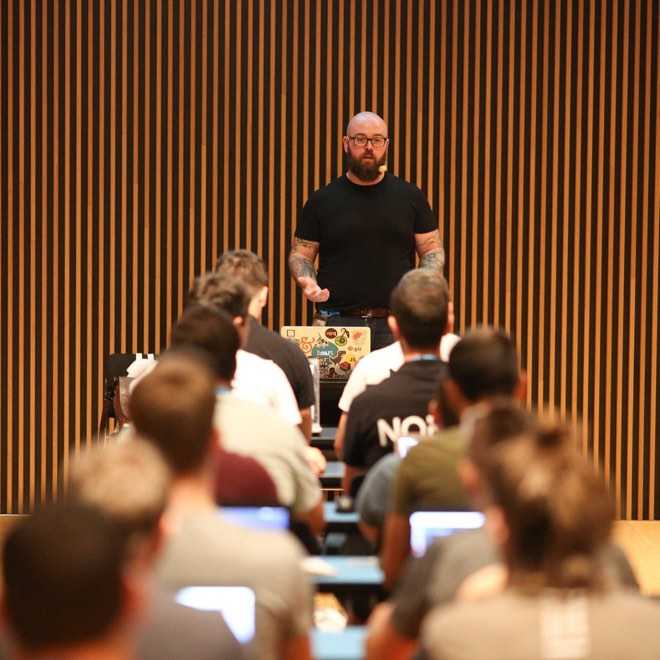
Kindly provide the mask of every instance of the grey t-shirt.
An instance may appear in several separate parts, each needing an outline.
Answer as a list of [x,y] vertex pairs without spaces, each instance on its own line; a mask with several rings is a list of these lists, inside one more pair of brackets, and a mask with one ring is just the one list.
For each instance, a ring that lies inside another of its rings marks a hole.
[[[451,536],[437,539],[422,558],[410,562],[395,594],[392,623],[400,634],[410,638],[418,638],[421,623],[430,609],[450,602],[465,579],[480,569],[500,562],[500,554],[484,528],[477,530],[457,533]],[[609,543],[602,550],[601,559],[606,574],[612,583],[635,589],[639,587],[629,562],[619,547]]]
[[255,590],[257,609],[255,645],[259,659],[274,660],[280,657],[282,645],[285,641],[308,633],[311,625],[312,603],[311,581],[301,568],[303,552],[295,540],[286,533],[264,532],[241,527],[225,521],[219,514],[211,510],[187,515],[167,544],[157,568],[157,578],[166,589],[176,590],[186,586],[227,585],[246,586]]
[[392,510],[392,486],[401,461],[399,454],[392,453],[379,460],[367,474],[361,486],[356,499],[355,508],[363,522],[369,525],[380,528],[384,525],[386,515]]
[[617,590],[601,594],[587,595],[580,592],[561,593],[549,589],[536,596],[524,595],[510,589],[499,595],[474,602],[465,602],[434,610],[426,619],[422,631],[423,649],[430,660],[556,660],[560,659],[620,660],[627,657],[637,660],[656,660],[660,657],[659,606],[629,591]]
[[229,393],[218,396],[218,405],[216,409],[215,424],[220,434],[220,442],[226,450],[252,457],[264,467],[271,477],[276,487],[279,502],[288,507],[295,513],[305,513],[317,505],[321,497],[320,483],[312,471],[306,457],[307,444],[305,438],[296,427],[291,426],[267,409],[252,402],[243,400]]

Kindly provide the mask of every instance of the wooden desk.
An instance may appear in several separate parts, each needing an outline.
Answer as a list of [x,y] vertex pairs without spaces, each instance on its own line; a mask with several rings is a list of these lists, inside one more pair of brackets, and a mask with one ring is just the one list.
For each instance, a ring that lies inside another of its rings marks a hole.
[[322,487],[326,489],[334,489],[336,490],[341,489],[341,484],[345,470],[345,466],[343,462],[335,461],[331,461],[327,463],[326,469],[320,477]]
[[618,521],[614,528],[614,538],[623,549],[632,565],[638,580],[643,594],[656,596],[660,595],[660,521]]
[[358,591],[376,592],[380,590],[383,580],[383,574],[376,556],[323,556],[323,561],[327,562],[336,572],[332,575],[315,575],[313,579],[319,591],[338,593],[354,592]]
[[336,508],[336,502],[332,501],[328,501],[324,503],[324,513],[326,525],[326,532],[349,532],[357,530],[358,516],[357,512],[345,512],[347,513],[338,512]]

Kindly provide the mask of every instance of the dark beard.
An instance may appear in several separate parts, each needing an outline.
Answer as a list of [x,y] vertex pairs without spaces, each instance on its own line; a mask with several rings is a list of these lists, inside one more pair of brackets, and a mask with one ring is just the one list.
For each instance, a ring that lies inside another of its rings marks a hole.
[[349,150],[346,154],[347,165],[347,169],[351,171],[358,179],[365,181],[374,181],[380,174],[380,167],[385,164],[386,158],[386,154],[383,154],[380,159],[375,159],[369,163],[366,164],[362,161],[356,158],[355,159]]

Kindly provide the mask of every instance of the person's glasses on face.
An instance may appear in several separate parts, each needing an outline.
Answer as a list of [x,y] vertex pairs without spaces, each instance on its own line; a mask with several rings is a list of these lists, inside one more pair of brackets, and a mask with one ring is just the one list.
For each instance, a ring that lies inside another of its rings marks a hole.
[[370,138],[363,134],[358,134],[348,137],[356,146],[361,147],[365,147],[369,142],[374,149],[379,149],[384,147],[388,140],[385,136],[380,135],[376,135]]

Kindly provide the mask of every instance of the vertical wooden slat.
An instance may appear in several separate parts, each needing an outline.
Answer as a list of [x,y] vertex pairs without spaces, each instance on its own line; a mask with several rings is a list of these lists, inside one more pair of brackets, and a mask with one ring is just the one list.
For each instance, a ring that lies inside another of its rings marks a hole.
[[[275,11],[273,6],[270,12],[270,44],[271,48],[269,74],[269,142],[268,157],[269,165],[268,174],[270,184],[268,206],[268,271],[274,278],[274,221],[275,195],[274,191],[275,153],[274,147],[275,143],[275,61],[274,55],[276,30]],[[273,319],[274,301],[274,296],[270,295],[268,299],[268,318]]]
[[464,55],[469,48],[469,27],[471,3],[464,4],[463,49],[463,90],[461,112],[463,116],[462,126],[461,169],[461,226],[460,267],[460,276],[459,280],[461,289],[460,302],[460,329],[459,334],[464,334],[466,327],[467,308],[466,299],[466,265],[467,257],[466,252],[467,216],[467,182],[468,172],[467,167],[468,133],[469,113],[468,109],[469,87],[469,58]]
[[[503,110],[502,105],[503,99],[504,19],[505,21],[504,3],[499,3],[498,10],[497,52],[496,127],[496,134],[495,161],[496,165],[495,182],[495,213],[494,217],[495,243],[494,263],[495,275],[493,282],[493,302],[494,316],[491,322],[498,327],[502,325],[502,320],[507,315],[502,313],[500,297],[500,288],[502,263],[501,256],[501,233],[502,181],[505,173],[502,167],[502,140]],[[511,262],[511,239],[509,232],[511,226],[507,216],[504,221],[507,231],[507,238],[505,244],[506,256],[504,260],[505,278],[505,307],[510,310],[511,288],[510,284]],[[504,327],[510,334],[510,327],[507,323]],[[509,107],[509,118],[513,108]],[[508,161],[511,161],[510,149]],[[509,9],[513,14],[513,8]]]
[[[279,204],[279,238],[277,248],[278,253],[282,254],[285,248],[286,186],[286,155],[287,125],[289,121],[287,114],[287,80],[288,76],[287,63],[287,49],[289,37],[286,30],[282,28],[281,45],[281,62],[280,80],[282,88],[280,96],[280,143],[279,147],[280,165],[280,188],[278,192]],[[281,325],[284,318],[284,296],[279,296],[278,320]],[[280,283],[284,280],[285,272],[284,260],[280,258],[278,275]],[[316,57],[318,77],[320,79],[320,43],[317,37],[317,44]],[[288,16],[288,7],[286,3],[282,6],[282,25],[286,27]],[[320,17],[318,13],[317,25],[320,30]],[[316,34],[320,36],[319,29]],[[319,170],[317,161],[317,172]]]
[[[299,37],[299,2],[294,0],[293,9],[293,35],[291,52],[292,64],[291,83],[292,87],[291,96],[293,100],[291,108],[291,147],[294,154],[298,152],[298,105],[294,100],[299,98],[298,81],[298,61],[297,54],[300,48]],[[282,238],[281,255],[286,255],[293,229],[287,233],[284,219],[291,221],[295,212],[294,208],[297,202],[298,169],[297,164],[297,159],[293,158],[291,162],[291,177],[290,204],[291,213],[287,212],[282,222],[282,226],[285,231]],[[295,323],[298,296],[296,291],[297,287],[292,278],[288,278],[286,261],[283,257],[280,261],[282,281],[288,285],[290,298],[292,301],[291,310],[280,316],[280,325],[287,323]]]
[[[161,247],[163,222],[162,193],[163,169],[163,56],[163,16],[164,2],[156,2],[156,32],[155,36],[156,42],[156,84],[155,111],[156,117],[154,179],[155,196],[154,201],[154,241],[156,248],[154,252],[155,289],[154,302],[154,330],[155,340],[154,351],[159,355],[161,351],[162,330],[161,332],[162,306],[161,284],[163,279],[161,255],[162,251]],[[168,114],[171,114],[171,105],[167,104]],[[215,212],[213,227],[217,225]],[[170,281],[166,279],[167,289]],[[147,119],[145,112],[145,124]],[[169,156],[165,147],[165,153]]]
[[[252,79],[254,70],[253,53],[253,48],[247,47],[247,55],[246,70],[248,81],[247,80],[246,111],[246,155],[245,178],[250,185],[253,179],[252,172],[252,147],[253,125],[253,104]],[[252,233],[252,196],[249,190],[246,196],[244,220],[247,227],[245,248],[251,250],[253,244]],[[254,35],[253,24],[253,0],[248,0],[248,8],[247,35]],[[202,52],[206,52],[205,44],[202,49]],[[206,88],[205,82],[202,89]]]
[[[219,222],[218,207],[219,171],[218,166],[219,144],[218,129],[220,61],[219,48],[220,32],[219,27],[220,15],[219,10],[220,2],[213,2],[213,28],[212,87],[213,101],[211,144],[212,153],[211,208],[211,222],[212,260],[214,265],[218,257],[218,228]],[[259,54],[259,113],[260,120],[258,124],[259,135],[259,159],[263,164],[263,77],[261,61],[261,53],[263,49],[263,16],[260,22],[260,28],[258,44]],[[259,225],[258,244],[258,252],[261,256],[263,249],[263,238],[262,234],[263,212],[262,206],[263,200],[263,177],[258,177],[258,221]]]
[[[512,308],[514,295],[512,291],[513,235],[513,168],[515,157],[514,150],[514,120],[516,99],[514,95],[516,59],[515,52],[515,40],[510,38],[508,43],[509,53],[508,65],[509,69],[509,75],[508,98],[509,102],[507,124],[507,157],[506,218],[506,239],[505,314],[504,326],[509,334],[513,335],[515,343],[520,341],[520,332],[515,332],[512,323]],[[509,29],[509,35],[515,35],[517,8],[517,3],[510,4]],[[515,298],[519,299],[521,293],[519,284],[518,284]],[[518,234],[517,246],[519,251],[522,242]],[[520,261],[520,254],[518,250],[518,265]],[[503,32],[499,39],[504,40]],[[519,312],[516,318],[520,318]],[[523,57],[521,63],[525,61]]]
[[184,114],[185,99],[187,92],[185,85],[185,3],[180,3],[178,12],[179,44],[178,56],[179,64],[178,72],[179,74],[177,86],[179,103],[178,114],[178,206],[176,218],[177,236],[177,262],[179,266],[177,277],[177,298],[178,304],[175,313],[177,318],[181,315],[184,292],[184,278],[188,280],[190,273],[184,272],[184,226],[188,215],[184,206],[184,176],[185,170],[184,133],[185,129],[184,122]]
[[[187,3],[190,8],[190,36],[189,89],[183,92],[190,98],[190,126],[185,128],[189,131],[189,199],[187,208],[181,224],[188,247],[188,270],[187,279],[184,283],[184,290],[187,291],[197,275],[195,264],[195,247],[197,240],[197,227],[198,223],[195,213],[196,184],[197,178],[196,149],[196,126],[198,119],[196,97],[196,74],[197,40],[196,30],[197,20],[197,0],[191,0]],[[236,212],[236,237],[240,236],[240,212]],[[237,153],[240,153],[240,141],[241,131],[239,128],[236,132],[238,142]],[[240,104],[241,86],[237,85],[236,93]],[[237,72],[237,81],[241,80],[242,76],[239,68]],[[237,48],[237,62],[240,62],[240,48]],[[241,5],[236,10],[240,20]],[[240,22],[237,27],[237,34],[241,34]],[[240,199],[238,190],[235,198]],[[236,177],[237,183],[242,177]],[[179,313],[183,310],[181,305]]]
[[[405,179],[409,181],[411,178],[412,150],[411,145],[411,137],[412,111],[411,107],[412,95],[412,3],[407,1],[406,40],[405,69],[406,91],[404,95],[405,99],[405,145],[404,164]],[[399,136],[402,132],[399,127]]]
[[[338,26],[338,74],[337,97],[337,107],[339,110],[337,114],[337,136],[344,135],[344,127],[349,119],[343,116],[344,98],[344,63],[343,59],[344,49],[344,0],[337,0]],[[337,139],[337,160],[339,169],[343,167],[343,152],[342,141]],[[388,50],[386,45],[385,50],[385,66],[387,66]],[[389,5],[386,5],[386,21],[389,14]]]
[[[446,23],[446,11],[447,3],[441,3],[440,26],[446,32],[438,34],[436,26],[436,2],[429,2],[429,53],[436,53],[436,37],[440,43],[440,59],[439,63],[440,77],[440,102],[437,114],[435,108],[435,57],[429,57],[428,114],[428,163],[427,189],[429,201],[434,199],[434,180],[435,164],[434,151],[436,135],[435,127],[438,122],[439,157],[438,166],[439,174],[444,172],[445,143],[446,145],[445,125],[446,73],[447,44]],[[435,210],[439,226],[443,227],[445,207],[444,201],[445,195],[445,188],[444,181],[440,181],[438,188],[438,206]],[[441,235],[441,240],[446,241],[446,237]],[[450,281],[450,291],[454,283]]]
[[[400,99],[401,75],[401,52],[400,48],[401,40],[401,0],[395,0],[394,21],[395,40],[394,63],[394,99]],[[397,168],[401,169],[401,165],[400,146],[402,138],[402,132],[400,129],[400,115],[399,104],[395,103],[394,109],[393,126],[393,130],[390,126],[390,141],[394,132],[393,155],[392,160]]]
[[[200,56],[202,72],[201,91],[201,104],[200,133],[201,137],[200,154],[200,203],[199,226],[200,236],[199,240],[200,246],[200,273],[206,272],[213,264],[207,264],[207,222],[208,222],[206,205],[207,199],[207,155],[209,146],[207,142],[207,105],[208,83],[208,2],[202,0],[202,45]],[[248,131],[248,180],[251,180],[251,131]],[[252,126],[252,88],[249,84],[249,108],[248,127]],[[251,212],[247,216],[250,230],[251,230]],[[252,23],[251,2],[250,4],[250,34]],[[253,239],[250,231],[248,231],[248,240]],[[249,48],[250,58],[252,58],[252,50]],[[252,72],[251,63],[248,71]]]
[[[538,233],[539,237],[539,272],[537,313],[539,318],[537,344],[540,350],[538,355],[536,380],[537,386],[537,399],[535,404],[541,412],[546,408],[545,391],[545,356],[547,348],[545,340],[546,280],[545,256],[546,224],[548,164],[549,102],[549,68],[550,64],[549,51],[550,47],[549,43],[550,3],[545,2],[542,19],[543,25],[543,51],[539,54],[542,62],[541,131],[541,146],[540,157],[541,161],[540,174],[540,207]],[[536,243],[532,249],[536,250]]]
[[117,348],[116,344],[115,313],[116,270],[115,266],[116,246],[116,199],[117,195],[116,190],[117,126],[117,70],[116,66],[117,36],[117,3],[112,3],[109,34],[110,54],[110,120],[109,124],[110,138],[109,169],[110,173],[109,218],[109,258],[108,262],[109,296],[108,331],[110,352],[114,352]]
[[[224,156],[223,169],[223,197],[222,201],[223,207],[223,253],[229,249],[229,238],[228,234],[229,222],[228,206],[229,202],[229,173],[231,169],[229,158],[229,120],[230,114],[229,109],[225,107],[223,117],[223,152]],[[231,51],[230,32],[230,0],[224,0],[224,59],[224,72],[223,99],[229,99],[233,92],[230,88],[230,55]],[[271,75],[270,82],[271,86],[270,113],[271,124],[269,133],[271,142],[273,138],[272,115],[273,102],[272,97],[273,73],[274,59],[271,54]],[[269,296],[269,317],[272,317],[272,296]],[[274,20],[274,8],[271,8],[271,21]],[[272,181],[272,170],[269,170],[269,181]],[[272,216],[269,216],[269,228],[272,223]],[[269,270],[272,274],[272,263],[270,263]],[[268,154],[272,154],[272,143]],[[272,252],[269,252],[269,258],[272,258]],[[271,250],[271,244],[269,240],[269,250]],[[274,42],[271,35],[271,44]]]
[[[478,244],[479,227],[481,223],[479,215],[479,182],[477,174],[481,165],[479,147],[481,124],[480,102],[481,68],[481,36],[482,6],[480,2],[476,2],[474,35],[475,49],[473,64],[474,71],[473,132],[472,156],[473,173],[469,173],[473,183],[471,206],[471,266],[470,285],[472,290],[471,299],[471,312],[470,317],[471,325],[476,325],[478,321],[477,313],[478,293],[484,282],[478,278],[479,263]],[[467,186],[467,176],[463,181],[463,185]],[[466,42],[470,37],[466,34]]]
[[37,200],[36,196],[37,186],[37,162],[36,155],[37,149],[36,128],[37,124],[36,111],[37,106],[36,91],[36,63],[37,57],[36,42],[40,37],[36,20],[36,11],[35,0],[30,1],[30,24],[32,44],[30,62],[30,132],[31,136],[29,177],[30,181],[30,230],[29,263],[30,273],[29,277],[30,321],[28,358],[29,362],[29,423],[30,427],[29,436],[28,480],[29,487],[28,494],[28,506],[31,511],[34,505],[36,492],[35,487],[36,466],[35,457],[35,438],[38,419],[36,407],[36,366],[37,344],[36,304],[37,288],[37,254],[36,250],[37,240],[36,226],[37,210]]
[[[242,134],[241,122],[236,121],[235,125],[234,144],[234,216],[233,220],[235,236],[233,248],[239,247],[241,232],[240,195],[240,186],[242,178],[241,140]],[[230,92],[234,100],[236,119],[242,116],[242,91],[241,82],[243,77],[242,70],[242,52],[241,54],[243,0],[234,0],[234,8],[236,15],[236,43],[234,55],[235,59],[235,71],[236,87]]]
[[[320,180],[320,153],[321,129],[319,117],[319,113],[321,100],[321,32],[322,28],[321,21],[321,2],[317,0],[315,10],[316,20],[314,60],[314,107],[316,112],[316,116],[313,120],[314,126],[314,189],[318,188],[327,182]],[[354,41],[351,39],[351,49],[350,84],[351,93],[354,94]],[[353,113],[353,100],[354,96],[350,95],[350,112]],[[352,13],[351,24],[351,29],[354,29],[354,17]],[[284,68],[281,80],[285,80]],[[283,59],[285,50],[283,45],[282,52]]]
[[131,35],[125,35],[131,41],[132,47],[132,115],[131,137],[132,143],[132,178],[127,195],[132,202],[130,214],[131,220],[130,250],[132,258],[132,275],[131,279],[132,305],[127,311],[131,316],[131,340],[130,351],[142,352],[147,349],[139,345],[138,340],[137,312],[141,296],[138,292],[138,276],[139,260],[143,257],[139,251],[140,241],[140,224],[138,203],[139,199],[139,179],[140,167],[138,129],[140,119],[139,112],[139,98],[140,88],[139,71],[140,49],[139,14],[139,3],[135,1],[127,11],[133,10],[133,30]]
[[[594,68],[595,50],[595,9],[592,5],[589,15],[588,93],[587,112],[587,142],[586,191],[585,195],[586,205],[585,232],[584,243],[585,247],[584,310],[584,321],[583,346],[588,346],[592,333],[590,322],[591,300],[591,281],[592,277],[591,264],[591,220],[593,216],[592,203],[592,192],[594,185],[593,143],[595,138],[594,117],[594,96],[595,74]],[[585,434],[583,438],[583,449],[587,449],[589,437],[588,432],[589,410],[590,374],[591,361],[589,351],[585,350],[582,367],[583,377],[583,397],[582,416]],[[592,423],[593,438],[595,438],[596,417],[594,412]],[[592,452],[595,466],[598,462],[596,446]],[[593,335],[594,339],[594,346],[599,346],[594,337],[599,328],[595,327]]]
[[174,80],[173,62],[174,54],[174,0],[169,0],[167,8],[168,12],[167,43],[168,58],[167,63],[167,86],[168,90],[167,109],[167,144],[166,148],[167,158],[166,203],[167,212],[166,227],[166,252],[168,256],[166,260],[166,270],[167,292],[165,303],[166,313],[167,332],[169,336],[169,328],[173,318],[173,305],[174,287],[171,260],[173,239],[173,207],[172,194],[174,183],[173,135],[174,131],[174,112],[173,108]]
[[[606,319],[613,319],[614,267],[614,253],[615,247],[614,234],[616,174],[615,170],[616,140],[611,138],[607,163],[609,167],[608,190],[608,207],[609,211],[606,282],[606,289],[603,293],[607,296]],[[605,417],[603,430],[605,441],[605,459],[604,464],[605,476],[609,483],[612,477],[612,456],[613,450],[616,446],[613,435],[612,418],[612,410],[614,403],[614,392],[612,378],[613,359],[611,350],[607,350],[606,354],[605,379],[605,404],[604,411]],[[610,31],[612,42],[610,50],[612,66],[612,70],[610,79],[612,83],[612,91],[610,99],[610,123],[608,129],[612,138],[614,138],[618,118],[616,96],[615,92],[618,82],[617,54],[618,50],[618,8],[616,2],[612,6],[612,21]],[[613,322],[606,322],[606,346],[613,346]],[[617,511],[617,516],[621,509],[620,493],[617,488],[615,495]],[[615,487],[620,486],[619,475],[615,473],[614,478]]]
[[[555,20],[554,31],[555,41],[554,48],[553,111],[552,177],[552,186],[550,202],[551,209],[550,218],[551,237],[550,275],[550,298],[549,302],[550,314],[549,342],[548,395],[549,410],[554,410],[557,396],[555,383],[556,369],[556,364],[558,357],[564,365],[564,353],[558,356],[556,351],[557,337],[556,325],[557,319],[557,277],[551,275],[557,271],[557,234],[558,224],[560,220],[558,214],[559,142],[560,94],[560,50],[562,26],[562,2],[555,4]],[[567,134],[570,123],[566,123],[564,127]]]
[[[142,298],[143,305],[144,325],[142,329],[141,349],[148,352],[155,350],[154,346],[150,345],[150,329],[154,324],[154,320],[151,316],[151,299],[153,293],[154,301],[159,297],[155,293],[158,289],[160,278],[157,270],[153,282],[150,277],[152,253],[151,242],[151,228],[152,220],[150,204],[151,180],[151,155],[150,126],[154,119],[151,110],[151,81],[153,73],[151,67],[151,4],[150,0],[145,0],[144,21],[142,36],[142,41],[144,49],[144,76],[139,82],[144,85],[144,123],[135,125],[140,127],[143,134],[143,170],[144,174],[143,195],[143,211],[144,243],[143,258],[144,277],[141,287],[141,291],[138,300]],[[156,93],[160,96],[160,90]]]
[[[620,174],[616,174],[620,187],[620,212],[621,232],[619,242],[619,267],[618,290],[621,297],[625,288],[625,279],[626,241],[622,238],[626,235],[627,215],[626,211],[627,159],[628,148],[621,148]],[[627,128],[628,124],[626,107],[628,96],[628,62],[629,54],[628,43],[630,12],[630,3],[625,3],[623,20],[624,28],[624,37],[621,45],[623,50],[622,81],[622,92],[623,106],[621,110],[621,136],[626,139],[628,132]],[[616,488],[620,498],[619,503],[619,512],[623,512],[624,500],[622,490],[623,451],[622,440],[622,424],[623,400],[622,396],[616,396],[616,433],[615,437],[616,447]],[[617,390],[623,393],[623,367],[624,349],[623,336],[624,332],[623,321],[623,314],[619,314],[617,336]],[[631,478],[629,473],[626,483],[626,516],[630,518],[632,514],[631,507],[632,503]],[[634,346],[634,333],[635,323],[634,318],[626,320],[630,330],[630,344]],[[632,450],[627,454],[632,457]]]
[[[39,330],[41,363],[40,368],[40,398],[41,404],[39,432],[39,472],[40,478],[39,501],[46,499],[48,467],[47,454],[49,441],[52,442],[52,429],[48,423],[49,413],[46,403],[48,399],[48,359],[50,338],[47,331],[48,289],[49,276],[48,267],[48,217],[48,194],[51,178],[48,168],[49,127],[48,118],[48,84],[47,73],[50,54],[47,46],[48,8],[42,8],[41,38],[42,42],[41,77],[42,94],[41,117],[42,142],[41,147],[41,194],[41,248],[40,252],[42,281],[40,287],[41,326]],[[2,179],[2,158],[0,158],[0,182]],[[0,89],[0,107],[3,92]],[[97,366],[98,374],[103,373]],[[0,327],[0,338],[3,331]]]
[[464,298],[462,281],[456,282],[455,274],[456,250],[456,226],[458,222],[456,185],[457,173],[456,159],[457,151],[457,122],[458,96],[459,92],[457,83],[458,67],[458,43],[459,39],[458,28],[458,7],[452,7],[452,26],[451,31],[452,37],[451,70],[452,87],[451,92],[450,147],[449,204],[450,211],[449,224],[449,259],[448,272],[452,282],[454,301],[457,296],[457,288],[460,288],[460,305],[459,310],[460,313],[458,326],[461,330],[464,326],[463,319],[465,315],[464,306]]
[[[121,82],[121,96],[122,100],[121,115],[121,144],[120,148],[121,174],[121,179],[119,183],[121,191],[121,207],[120,238],[122,242],[127,240],[127,186],[133,184],[127,180],[128,146],[128,48],[129,35],[128,28],[128,14],[131,5],[127,3],[122,10],[122,19]],[[127,318],[128,308],[127,293],[129,286],[127,279],[127,250],[123,248],[120,252],[120,275],[119,279],[120,293],[120,340],[121,352],[137,350],[135,346],[127,347]]]
[[[536,164],[537,98],[538,94],[537,81],[537,74],[539,13],[538,4],[534,3],[532,19],[532,36],[531,47],[532,51],[531,70],[531,87],[530,91],[531,99],[530,133],[531,137],[529,148],[529,179],[531,183],[529,187],[528,240],[528,274],[529,282],[527,290],[528,299],[527,304],[527,339],[525,351],[527,356],[527,376],[533,384],[537,372],[532,369],[533,359],[533,334],[535,275],[534,267],[535,263],[535,230],[536,216],[535,211],[536,183]],[[527,404],[531,405],[533,387],[529,387],[527,391]]]
[[[589,305],[582,306],[580,302],[580,287],[582,283],[578,265],[577,272],[572,273],[573,293],[572,324],[572,357],[571,380],[573,386],[572,417],[573,425],[577,427],[578,416],[584,409],[584,404],[580,402],[577,395],[579,382],[579,324],[581,313],[588,314]],[[584,55],[588,45],[584,43],[584,28],[585,18],[584,3],[580,3],[578,13],[578,37],[576,47],[577,74],[576,85],[576,112],[575,117],[576,145],[583,145],[583,125],[586,129],[586,133],[590,135],[589,123],[584,121],[582,101],[583,95],[583,77]],[[582,177],[575,177],[575,198],[573,211],[573,228],[574,262],[579,263],[581,256],[581,228],[585,218],[581,215],[582,193]],[[582,148],[576,148],[574,153],[575,159],[574,169],[570,167],[569,162],[565,162],[565,186],[573,171],[582,172]],[[583,453],[586,453],[586,434],[582,432],[581,443]],[[580,421],[583,430],[586,425],[587,419],[583,417]],[[587,400],[587,392],[583,389],[582,396],[582,402]],[[571,213],[567,203],[564,204],[565,213]],[[569,277],[567,269],[565,278]],[[567,155],[570,150],[566,147]],[[587,279],[589,271],[585,270],[587,274]],[[566,33],[570,35],[570,30]],[[569,15],[571,10],[569,6]]]
[[[491,125],[490,116],[492,112],[492,106],[491,89],[492,85],[493,31],[493,10],[492,3],[488,3],[486,17],[486,34],[485,57],[486,61],[485,82],[486,86],[484,100],[485,108],[483,129],[484,133],[483,140],[484,144],[483,151],[484,156],[483,165],[484,170],[483,211],[482,219],[483,227],[483,246],[484,244],[482,267],[482,313],[480,321],[486,324],[492,323],[488,313],[491,292],[490,287],[490,260],[489,256],[490,246],[490,226],[491,222],[490,207],[490,174],[491,152]],[[499,234],[497,225],[495,225],[495,264],[499,264]],[[493,289],[499,288],[494,284]]]

